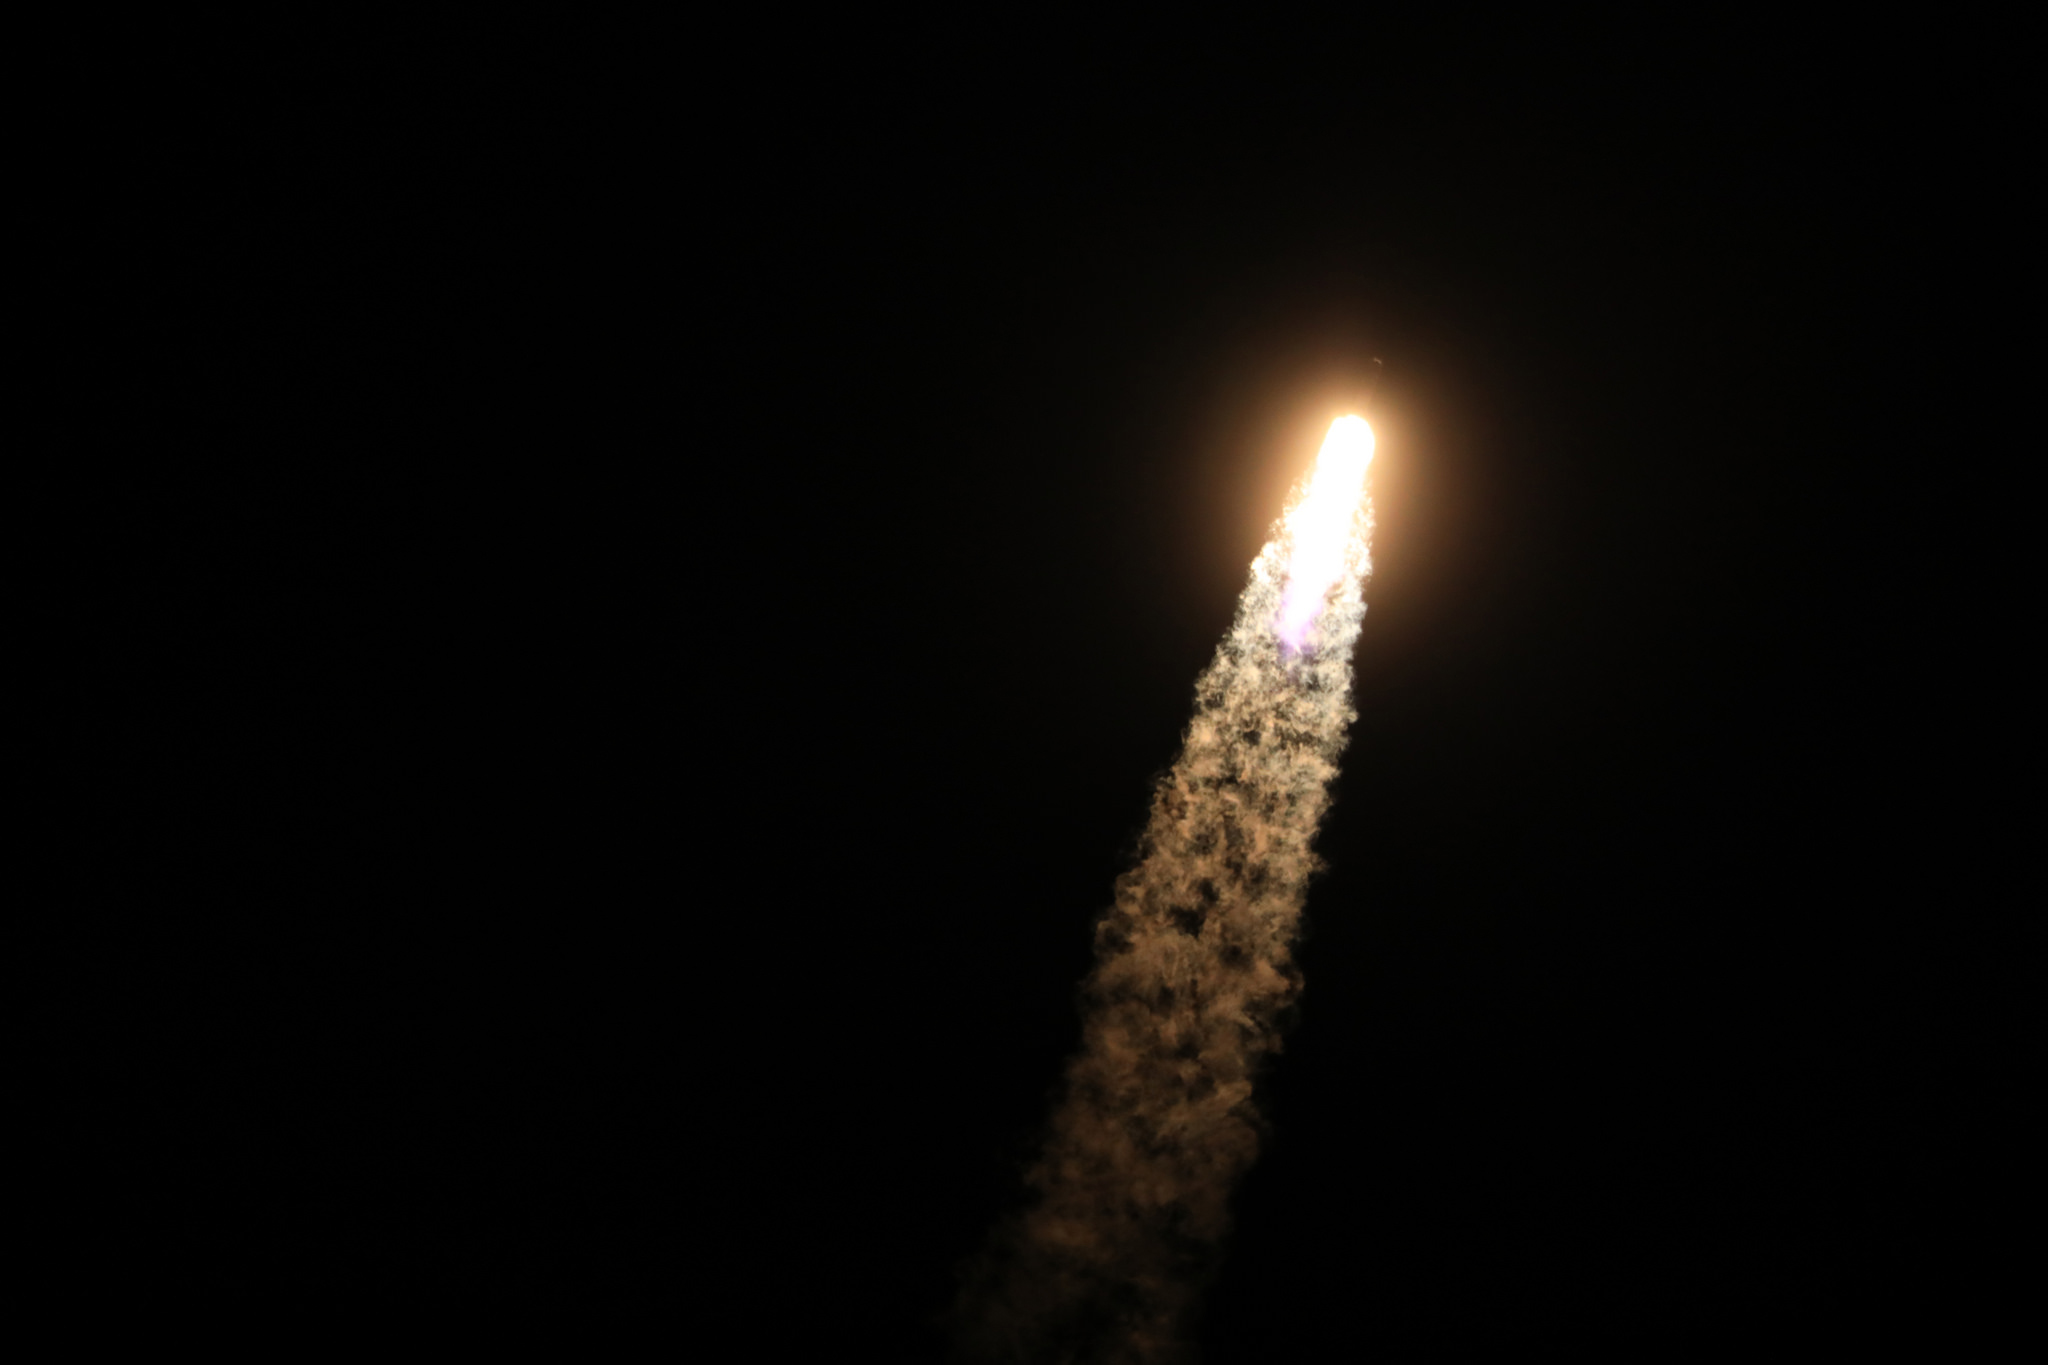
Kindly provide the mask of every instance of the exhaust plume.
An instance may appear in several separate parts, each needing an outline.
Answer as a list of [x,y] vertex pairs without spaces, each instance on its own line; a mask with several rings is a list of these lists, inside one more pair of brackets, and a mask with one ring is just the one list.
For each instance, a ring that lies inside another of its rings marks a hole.
[[1320,865],[1311,848],[1353,712],[1350,661],[1363,616],[1373,514],[1363,486],[1374,437],[1360,417],[1335,422],[1315,464],[1253,566],[1230,631],[1196,685],[1196,706],[1178,759],[1157,786],[1134,866],[1117,880],[1114,903],[1095,928],[1096,962],[1081,991],[1084,1026],[1039,1156],[1025,1176],[1031,1199],[970,1270],[954,1315],[959,1346],[975,1361],[1134,1365],[1185,1359],[1189,1308],[1218,1261],[1232,1186],[1256,1157],[1260,1126],[1252,1085],[1262,1059],[1278,1049],[1281,1018],[1301,986],[1290,956],[1308,880]]

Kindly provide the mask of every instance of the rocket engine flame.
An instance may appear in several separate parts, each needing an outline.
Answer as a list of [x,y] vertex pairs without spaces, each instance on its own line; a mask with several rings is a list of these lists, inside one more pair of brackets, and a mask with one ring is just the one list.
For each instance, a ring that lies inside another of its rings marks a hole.
[[1284,517],[1284,536],[1291,544],[1282,603],[1275,622],[1275,630],[1289,652],[1300,652],[1330,590],[1345,575],[1347,551],[1352,547],[1351,523],[1362,494],[1366,472],[1375,451],[1375,437],[1368,423],[1358,416],[1338,417],[1327,434],[1305,492]]
[[1256,1157],[1262,1125],[1252,1093],[1259,1066],[1279,1046],[1280,1024],[1301,983],[1290,956],[1309,878],[1321,865],[1312,848],[1351,720],[1351,654],[1362,622],[1373,516],[1364,486],[1375,438],[1361,417],[1335,421],[1315,464],[1254,564],[1231,630],[1196,684],[1196,705],[1177,761],[1158,783],[1135,865],[1117,880],[1114,902],[1096,926],[1096,962],[1082,990],[1083,1038],[1026,1181],[1032,1199],[968,1269],[953,1321],[967,1359],[1019,1364],[1160,1365],[1187,1357],[1186,1333],[1197,1290],[1214,1270],[1229,1222],[1229,1190]]

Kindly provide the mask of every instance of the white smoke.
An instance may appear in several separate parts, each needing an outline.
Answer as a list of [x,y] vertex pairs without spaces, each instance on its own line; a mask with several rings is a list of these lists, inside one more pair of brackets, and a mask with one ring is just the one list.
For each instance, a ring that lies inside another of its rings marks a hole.
[[1135,865],[1118,879],[1114,904],[1095,928],[1097,961],[1082,990],[1084,1029],[1039,1157],[1026,1175],[1031,1200],[972,1269],[955,1310],[958,1344],[969,1359],[996,1362],[1161,1362],[1185,1359],[1189,1309],[1218,1259],[1232,1187],[1257,1156],[1261,1122],[1252,1098],[1261,1061],[1280,1047],[1280,1020],[1301,986],[1291,955],[1308,881],[1321,865],[1311,847],[1351,721],[1351,658],[1364,613],[1363,586],[1370,571],[1371,505],[1361,494],[1351,506],[1338,572],[1298,651],[1285,644],[1278,626],[1298,523],[1285,517],[1253,565],[1233,626],[1196,686],[1196,706],[1178,759],[1157,787]]

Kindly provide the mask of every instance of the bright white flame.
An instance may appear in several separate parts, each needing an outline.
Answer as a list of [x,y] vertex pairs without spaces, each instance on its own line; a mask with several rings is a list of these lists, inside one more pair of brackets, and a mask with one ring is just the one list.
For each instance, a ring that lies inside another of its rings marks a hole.
[[1347,416],[1335,420],[1321,449],[1306,492],[1285,514],[1284,522],[1291,549],[1282,604],[1274,627],[1288,650],[1299,651],[1324,604],[1325,594],[1343,576],[1353,520],[1376,444],[1372,430],[1361,417]]

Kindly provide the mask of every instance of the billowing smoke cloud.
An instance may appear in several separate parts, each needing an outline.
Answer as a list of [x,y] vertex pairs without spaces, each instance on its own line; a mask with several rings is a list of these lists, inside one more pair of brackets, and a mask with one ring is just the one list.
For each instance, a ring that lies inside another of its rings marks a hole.
[[1252,1086],[1262,1059],[1279,1048],[1279,1022],[1301,986],[1291,955],[1308,880],[1320,865],[1311,847],[1351,720],[1351,658],[1364,611],[1372,516],[1362,485],[1372,437],[1362,420],[1341,419],[1311,478],[1254,564],[1231,631],[1200,680],[1181,755],[1157,787],[1135,865],[1117,881],[1114,904],[1096,927],[1096,963],[1082,991],[1084,1029],[1039,1157],[1027,1173],[1030,1206],[1000,1231],[970,1273],[954,1315],[965,1356],[989,1362],[1162,1362],[1183,1359],[1193,1298],[1214,1271],[1228,1223],[1229,1192],[1257,1155],[1260,1127]]

